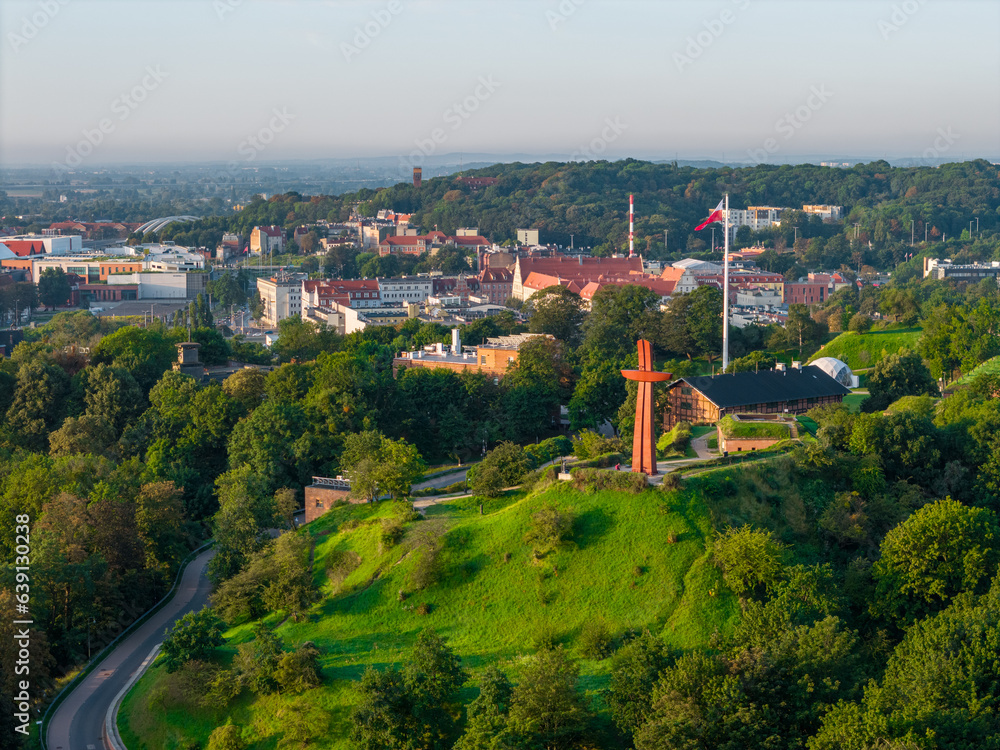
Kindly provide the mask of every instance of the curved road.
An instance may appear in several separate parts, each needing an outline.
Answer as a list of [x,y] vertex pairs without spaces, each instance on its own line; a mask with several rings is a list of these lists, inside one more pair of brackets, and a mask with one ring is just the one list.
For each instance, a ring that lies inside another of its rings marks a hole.
[[184,572],[172,599],[121,643],[63,700],[50,720],[47,735],[48,750],[99,750],[107,747],[103,737],[105,715],[115,697],[156,644],[162,641],[165,629],[186,613],[199,610],[207,603],[212,586],[204,574],[208,562],[214,553],[214,548],[205,551],[189,563]]

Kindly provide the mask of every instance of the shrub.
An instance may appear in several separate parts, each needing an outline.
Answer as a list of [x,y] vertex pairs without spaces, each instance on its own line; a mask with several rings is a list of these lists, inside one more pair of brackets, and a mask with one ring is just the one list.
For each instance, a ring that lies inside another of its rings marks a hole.
[[870,317],[862,313],[855,313],[850,319],[848,323],[848,330],[852,332],[864,333],[871,329],[873,321]]
[[283,689],[293,692],[300,692],[318,686],[321,682],[321,677],[319,661],[320,651],[312,642],[303,642],[295,651],[284,654],[278,662],[275,677]]
[[783,570],[783,563],[787,548],[772,538],[768,531],[753,529],[749,524],[738,529],[730,528],[720,534],[715,542],[713,552],[716,565],[721,569],[725,582],[736,595],[742,597],[756,592],[760,589],[769,590],[778,580]]
[[572,439],[573,453],[577,458],[584,459],[593,458],[610,453],[621,453],[624,449],[624,442],[619,437],[605,438],[596,432],[584,429]]
[[589,619],[583,627],[580,637],[580,650],[584,657],[597,660],[603,660],[612,654],[613,648],[613,637],[607,625],[603,620],[595,619]]
[[531,467],[531,459],[520,445],[510,442],[502,442],[486,454],[482,462],[470,469],[467,475],[468,486],[473,493],[487,497],[498,497],[504,488],[515,485],[527,474]]
[[196,613],[190,612],[176,622],[163,641],[162,650],[168,672],[175,672],[186,662],[196,659],[204,661],[209,660],[217,647],[223,644],[222,631],[222,623],[212,610],[207,607]]
[[548,462],[563,456],[571,454],[573,450],[573,444],[570,438],[564,435],[560,435],[555,437],[544,440],[537,444],[525,446],[525,451],[531,458],[535,466],[538,467]]
[[609,471],[597,469],[575,469],[571,472],[573,485],[578,490],[590,492],[605,490],[623,491],[638,494],[648,488],[648,481],[645,474],[633,472]]
[[233,670],[238,675],[240,683],[259,695],[273,692],[277,684],[276,677],[277,667],[283,655],[281,640],[262,623],[258,623],[254,631],[255,635],[254,640],[238,645],[238,651],[233,663]]
[[670,472],[672,473],[665,474],[660,488],[665,491],[676,491],[682,489],[683,485],[683,479],[680,473]]
[[437,582],[440,578],[443,571],[440,559],[441,542],[435,539],[427,541],[420,551],[410,575],[411,587],[415,590],[423,590]]
[[627,463],[631,457],[621,453],[609,453],[589,459],[577,461],[573,466],[573,468],[585,469],[590,468],[609,468],[621,463]]
[[211,732],[207,746],[207,750],[244,750],[247,746],[240,733],[239,728],[232,724],[227,722],[227,724],[218,727]]
[[529,529],[525,536],[525,542],[532,544],[536,553],[543,554],[557,546],[571,536],[574,519],[572,512],[567,510],[561,511],[553,503],[548,503],[533,514]]
[[348,576],[352,572],[361,565],[361,557],[354,550],[334,550],[327,556],[327,576],[335,588],[338,588]]
[[402,523],[397,518],[383,518],[381,521],[381,527],[379,540],[380,550],[383,553],[400,542],[402,540],[405,530]]
[[952,599],[962,593],[981,594],[987,592],[1000,560],[1000,529],[996,515],[988,509],[970,508],[950,498],[924,506],[888,533],[882,543],[880,557],[873,566],[876,593],[870,608],[873,614],[885,616],[901,625],[934,613],[947,606]]
[[668,432],[661,435],[657,442],[656,448],[658,457],[663,458],[673,455],[684,455],[691,438],[691,424],[687,422],[680,422]]

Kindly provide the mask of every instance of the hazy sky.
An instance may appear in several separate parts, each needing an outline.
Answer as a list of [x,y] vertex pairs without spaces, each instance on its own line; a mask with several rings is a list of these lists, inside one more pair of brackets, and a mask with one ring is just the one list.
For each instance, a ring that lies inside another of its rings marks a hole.
[[784,161],[807,155],[987,157],[1000,160],[1000,4],[994,0],[415,0],[169,0],[1,0],[0,10],[0,160],[6,164],[87,159],[87,163],[213,159],[244,163],[299,158],[411,155],[416,164],[423,153],[516,153],[641,158],[698,157]]

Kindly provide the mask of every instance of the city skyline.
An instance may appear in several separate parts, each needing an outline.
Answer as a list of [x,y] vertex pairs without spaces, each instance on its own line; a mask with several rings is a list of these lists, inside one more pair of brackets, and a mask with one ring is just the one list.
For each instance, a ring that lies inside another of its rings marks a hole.
[[860,158],[1000,158],[1000,51],[1000,6],[986,2],[787,2],[780,0],[727,0],[720,2],[469,2],[447,0],[331,3],[221,0],[128,3],[97,0],[4,3],[0,11],[0,161],[5,165],[225,161],[238,168],[280,160],[396,157],[402,166],[457,153],[559,155],[569,159],[670,158],[782,163],[820,155]]

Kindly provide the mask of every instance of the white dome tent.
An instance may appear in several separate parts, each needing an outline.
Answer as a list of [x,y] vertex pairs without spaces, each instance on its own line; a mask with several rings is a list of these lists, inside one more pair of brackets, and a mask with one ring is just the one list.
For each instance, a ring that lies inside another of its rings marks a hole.
[[849,388],[855,388],[859,387],[859,378],[854,374],[849,366],[841,360],[831,357],[822,357],[812,362],[811,365],[818,367],[839,383]]

